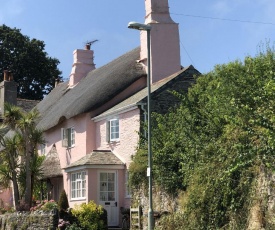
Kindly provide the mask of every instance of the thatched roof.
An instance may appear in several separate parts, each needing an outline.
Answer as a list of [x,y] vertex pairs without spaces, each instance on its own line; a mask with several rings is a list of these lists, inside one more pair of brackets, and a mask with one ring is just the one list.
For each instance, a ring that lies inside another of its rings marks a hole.
[[56,177],[63,176],[60,164],[60,162],[57,151],[55,146],[54,145],[48,154],[47,154],[45,159],[42,164],[41,168],[42,172],[42,179],[51,178]]
[[45,130],[52,128],[64,119],[68,119],[82,113],[88,112],[102,105],[111,99],[116,95],[121,92],[138,79],[146,75],[144,68],[137,61],[139,58],[140,52],[140,48],[136,48],[102,67],[89,72],[87,76],[80,81],[74,88],[68,88],[68,82],[64,82],[59,85],[36,106],[40,112],[42,118],[38,124],[38,128]]
[[109,165],[107,166],[114,165],[124,165],[124,163],[116,156],[110,151],[108,150],[95,150],[91,153],[86,155],[77,161],[74,162],[65,168],[66,169],[75,167],[80,166],[95,165],[93,166],[100,165]]
[[[167,88],[171,90],[173,89],[169,88],[172,84],[181,84],[180,88],[184,91],[187,91],[189,86],[190,86],[190,82],[194,82],[194,74],[201,74],[191,65],[187,67],[151,85],[151,97],[167,89]],[[93,118],[94,119],[100,119],[107,116],[117,113],[127,108],[129,108],[133,106],[136,106],[142,103],[147,103],[148,88],[146,87],[113,107],[109,109],[103,113]],[[177,82],[180,77],[182,79],[181,83]]]

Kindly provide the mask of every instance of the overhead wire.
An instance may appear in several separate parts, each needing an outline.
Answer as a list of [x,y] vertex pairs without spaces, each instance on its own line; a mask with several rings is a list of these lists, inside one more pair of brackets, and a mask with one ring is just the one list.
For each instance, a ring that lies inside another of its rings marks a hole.
[[[254,21],[244,20],[235,19],[223,18],[214,17],[204,16],[197,15],[183,14],[175,13],[171,13],[169,14],[183,16],[188,17],[201,18],[205,19],[218,20],[226,21],[237,22],[243,23],[258,24],[270,25],[275,26],[275,23],[267,22]],[[180,42],[188,57],[193,65],[194,65],[194,63],[191,57],[186,49],[182,43],[183,42]]]
[[262,24],[275,26],[275,23],[269,22],[252,21],[246,20],[233,19],[225,18],[212,17],[206,16],[193,15],[187,14],[171,13],[170,14],[183,16],[190,17],[201,18],[205,19],[220,20],[225,21],[238,22],[245,23],[258,24]]

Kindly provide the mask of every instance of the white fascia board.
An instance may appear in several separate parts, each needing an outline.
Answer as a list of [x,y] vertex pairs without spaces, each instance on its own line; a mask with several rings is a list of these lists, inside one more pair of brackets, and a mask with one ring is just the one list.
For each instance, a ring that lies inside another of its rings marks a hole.
[[64,169],[66,173],[78,171],[89,169],[124,169],[127,167],[124,165],[83,165],[79,166],[67,168]]
[[128,112],[138,108],[139,107],[135,104],[132,104],[125,106],[114,111],[107,113],[102,114],[92,118],[90,119],[96,122],[103,120],[111,116],[114,116],[119,115],[119,114]]

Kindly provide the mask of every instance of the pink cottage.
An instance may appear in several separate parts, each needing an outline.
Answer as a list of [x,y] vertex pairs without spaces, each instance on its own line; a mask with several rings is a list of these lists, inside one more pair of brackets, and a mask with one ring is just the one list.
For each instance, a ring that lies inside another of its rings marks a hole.
[[[44,180],[47,181],[49,199],[59,200],[60,193],[64,188],[68,196],[70,206],[93,200],[104,207],[108,213],[108,226],[119,226],[121,218],[120,213],[120,207],[129,207],[131,203],[131,195],[128,189],[128,168],[132,158],[135,154],[139,139],[139,132],[143,130],[141,124],[146,118],[147,89],[146,84],[147,71],[146,32],[141,32],[141,45],[119,57],[101,68],[96,69],[93,60],[93,51],[87,47],[83,50],[74,50],[74,62],[69,81],[58,84],[54,90],[42,101],[37,105],[42,117],[37,126],[44,130],[46,144],[40,152],[46,154],[46,159],[43,166],[44,174]],[[192,67],[182,68],[180,64],[180,51],[178,25],[170,18],[168,0],[145,0],[146,12],[145,23],[152,25],[151,37],[152,111],[164,113],[172,106],[176,105],[179,101],[168,91],[173,90],[186,91],[192,82],[194,82],[193,75],[200,73]]]

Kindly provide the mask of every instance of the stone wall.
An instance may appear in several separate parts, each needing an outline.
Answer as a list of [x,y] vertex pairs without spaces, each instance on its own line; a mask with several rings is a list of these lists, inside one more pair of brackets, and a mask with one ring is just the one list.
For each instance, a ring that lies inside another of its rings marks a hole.
[[56,211],[48,212],[39,211],[33,212],[23,212],[9,213],[2,215],[0,215],[0,230],[46,230],[56,230],[56,229],[58,225],[58,214],[57,209]]
[[[264,167],[260,167],[252,192],[250,199],[249,216],[247,220],[246,219],[247,225],[246,230],[256,230],[275,229],[275,173],[269,170]],[[155,226],[158,226],[158,221],[160,214],[167,213],[171,213],[179,211],[179,206],[177,201],[177,197],[173,197],[169,196],[159,188],[155,187],[153,189],[153,209],[155,213]],[[141,206],[142,210],[142,229],[147,229],[148,223],[148,187],[143,187],[133,191],[132,196],[132,202],[131,206],[136,207]],[[234,223],[229,223],[230,225]]]
[[[177,197],[172,197],[163,191],[158,187],[153,187],[153,209],[154,213],[155,225],[156,227],[158,224],[158,220],[162,214],[171,213],[172,213],[178,210],[178,208]],[[148,194],[148,188],[141,188],[133,191],[132,196],[132,202],[131,207],[136,207],[140,206],[142,210],[142,229],[147,229],[148,223],[148,211],[149,207]]]
[[255,184],[254,193],[251,198],[251,206],[249,214],[248,225],[247,230],[270,229],[275,229],[275,217],[274,219],[275,211],[275,173],[270,170],[267,170],[263,165],[259,169],[259,173]]

